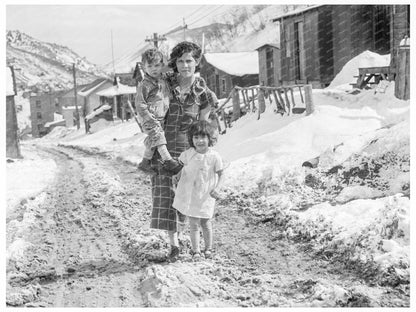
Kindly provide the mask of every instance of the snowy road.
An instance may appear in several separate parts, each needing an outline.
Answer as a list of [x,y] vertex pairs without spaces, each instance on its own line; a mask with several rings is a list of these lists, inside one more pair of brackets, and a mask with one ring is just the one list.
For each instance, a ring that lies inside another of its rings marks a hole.
[[45,192],[41,202],[38,197],[21,206],[7,221],[7,245],[17,244],[22,238],[27,245],[22,255],[15,255],[7,262],[7,304],[11,306],[56,307],[132,307],[205,306],[228,307],[236,306],[259,307],[409,306],[409,296],[396,289],[371,284],[352,271],[348,271],[340,264],[335,264],[313,256],[308,250],[308,245],[289,241],[279,235],[279,223],[264,216],[252,215],[234,200],[226,200],[218,205],[214,223],[215,258],[192,263],[188,254],[190,243],[186,232],[181,236],[183,255],[178,262],[169,264],[163,260],[168,249],[166,233],[148,229],[151,209],[149,178],[143,176],[131,165],[109,158],[104,155],[88,154],[69,148],[45,146],[38,149],[42,157],[54,159],[58,167],[58,174],[55,181]]

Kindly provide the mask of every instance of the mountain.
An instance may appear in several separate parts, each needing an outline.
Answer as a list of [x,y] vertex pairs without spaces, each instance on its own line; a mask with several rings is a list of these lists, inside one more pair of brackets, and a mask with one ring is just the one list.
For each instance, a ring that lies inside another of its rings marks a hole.
[[99,77],[105,77],[108,75],[95,65],[83,58],[67,47],[52,43],[43,42],[17,30],[8,30],[6,33],[6,59],[8,65],[13,65],[15,72],[17,85],[22,89],[29,87],[35,87],[44,91],[48,89],[57,90],[69,89],[73,87],[73,73],[72,69],[73,63],[75,63],[77,84],[84,84],[92,81]]
[[[160,43],[159,48],[168,56],[171,49],[178,43],[184,40],[191,41],[201,45],[203,36],[204,36],[204,46],[206,52],[238,52],[253,51],[260,46],[266,43],[280,44],[279,24],[271,21],[278,16],[300,8],[306,7],[306,5],[250,5],[248,6],[233,6],[219,18],[213,19],[211,23],[205,26],[191,29],[185,29],[185,35],[182,27],[178,27],[164,34],[165,40]],[[143,38],[143,42],[133,52],[129,52],[119,58],[114,60],[114,67],[116,72],[130,72],[135,66],[135,64],[141,60],[141,54],[148,48],[152,47],[152,44],[145,42]],[[113,70],[113,62],[103,65],[103,71],[110,72]]]

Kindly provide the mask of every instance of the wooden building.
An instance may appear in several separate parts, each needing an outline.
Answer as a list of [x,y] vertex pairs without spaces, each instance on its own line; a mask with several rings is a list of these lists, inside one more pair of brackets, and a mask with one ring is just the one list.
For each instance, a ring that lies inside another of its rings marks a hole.
[[[396,35],[394,28],[396,24],[394,15],[396,11],[405,11],[404,16],[409,13],[408,6],[378,5],[314,5],[309,7],[291,12],[272,20],[280,24],[281,79],[283,85],[289,85],[297,83],[309,83],[316,87],[326,87],[341,70],[346,63],[354,57],[367,50],[381,54],[390,54],[394,48],[392,40]],[[407,27],[401,24],[402,29]]]
[[201,68],[200,73],[201,77],[205,79],[209,88],[214,91],[218,98],[222,98],[227,97],[234,86],[238,86],[242,87],[255,85],[259,85],[259,68],[258,53],[255,51],[251,52],[240,52],[218,53],[205,53],[202,58],[200,66]]
[[35,137],[40,137],[48,133],[48,129],[46,129],[45,124],[54,121],[54,114],[60,110],[59,105],[59,96],[62,94],[59,92],[42,92],[38,93],[31,93],[29,98],[31,115],[30,120],[31,118],[32,136]]
[[96,93],[112,86],[112,81],[106,78],[98,78],[83,88],[78,90],[78,95],[82,96],[83,100],[81,103],[77,103],[78,105],[82,105],[83,109],[80,115],[85,116],[90,113],[96,108],[102,104],[100,101],[100,96]]
[[13,158],[20,158],[21,156],[19,143],[18,130],[17,116],[14,97],[17,94],[16,89],[16,82],[13,67],[6,67],[6,157]]
[[390,39],[391,65],[390,63],[391,68],[396,68],[400,44],[405,37],[410,37],[410,5],[392,5],[391,14],[392,16],[390,24],[390,30],[391,34]]
[[259,84],[267,86],[277,86],[281,85],[280,68],[280,47],[276,44],[265,44],[255,49],[258,51],[259,71]]
[[[61,95],[59,97],[59,108],[58,112],[62,114],[62,109],[68,107],[75,107],[75,99],[74,88],[71,88],[73,89],[63,91]],[[77,105],[81,105],[83,103],[84,99],[81,95],[77,94]],[[78,85],[76,90],[82,90],[88,85]]]
[[137,89],[137,82],[135,78],[133,73],[115,73],[113,83],[111,86],[96,93],[97,96],[99,96],[101,105],[105,105],[107,104],[111,106],[111,110],[113,114],[114,119],[128,120],[134,116],[129,107],[128,102],[129,100],[134,109],[135,107],[135,97]]

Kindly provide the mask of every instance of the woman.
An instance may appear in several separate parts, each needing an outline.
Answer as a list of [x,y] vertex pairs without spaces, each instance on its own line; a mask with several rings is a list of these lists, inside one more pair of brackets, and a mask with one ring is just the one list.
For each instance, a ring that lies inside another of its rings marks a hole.
[[[189,144],[187,136],[187,130],[192,123],[197,120],[208,120],[211,109],[216,103],[216,97],[207,87],[203,79],[195,75],[201,58],[201,48],[197,45],[191,42],[184,41],[176,45],[173,49],[170,55],[169,66],[173,69],[174,73],[168,80],[171,91],[171,98],[164,128],[167,144],[167,148],[173,158],[177,158],[184,151],[189,148]],[[156,152],[152,159],[152,167],[155,171],[156,175],[152,177],[152,194],[153,206],[151,220],[151,228],[166,230],[168,231],[171,247],[169,257],[171,261],[175,261],[179,255],[178,228],[178,223],[184,221],[184,216],[177,211],[172,205],[174,197],[172,178],[180,169],[180,167],[175,168],[163,166],[160,160],[160,155]]]

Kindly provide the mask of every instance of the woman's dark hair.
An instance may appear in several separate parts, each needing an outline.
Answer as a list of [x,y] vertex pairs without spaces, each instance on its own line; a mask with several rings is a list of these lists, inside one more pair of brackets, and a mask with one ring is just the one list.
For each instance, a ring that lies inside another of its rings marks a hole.
[[[200,47],[196,44],[192,42],[184,41],[179,43],[172,49],[172,50],[168,64],[169,67],[173,69],[174,72],[178,72],[176,64],[177,59],[181,57],[184,53],[191,53],[192,57],[197,61],[199,61],[200,60],[202,51]],[[198,63],[196,67],[195,72],[198,72],[200,68]]]
[[198,121],[194,123],[193,123],[188,130],[188,131],[187,135],[189,144],[191,147],[195,147],[193,143],[193,136],[200,135],[207,136],[209,141],[208,146],[213,146],[214,142],[214,130],[212,126],[206,121]]

